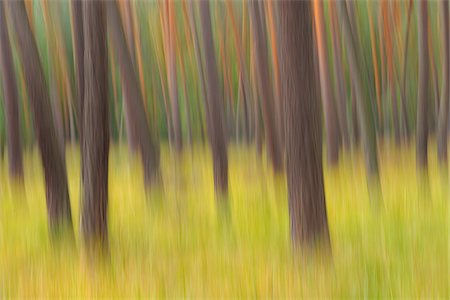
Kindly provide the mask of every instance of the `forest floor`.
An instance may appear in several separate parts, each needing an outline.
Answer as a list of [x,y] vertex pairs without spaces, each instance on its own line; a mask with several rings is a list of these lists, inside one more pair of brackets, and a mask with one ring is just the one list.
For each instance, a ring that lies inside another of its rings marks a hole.
[[434,145],[430,147],[429,188],[419,192],[413,147],[397,150],[385,144],[380,150],[380,163],[383,206],[377,209],[370,205],[361,154],[343,155],[337,169],[325,168],[326,198],[333,258],[317,252],[305,262],[290,246],[286,183],[284,177],[275,179],[267,164],[265,156],[257,156],[254,148],[230,146],[229,154],[229,207],[215,202],[210,152],[199,146],[177,158],[165,145],[162,150],[163,187],[145,194],[139,163],[129,161],[125,146],[111,148],[109,180],[109,258],[92,262],[83,255],[79,233],[79,153],[72,148],[67,151],[69,183],[76,242],[51,245],[48,236],[43,177],[37,150],[25,153],[25,183],[22,190],[9,183],[6,159],[2,160],[0,175],[0,297],[48,297],[65,296],[88,297],[110,296],[231,298],[240,297],[303,297],[320,298],[328,297],[349,298],[449,297],[449,221],[448,180],[439,176]]

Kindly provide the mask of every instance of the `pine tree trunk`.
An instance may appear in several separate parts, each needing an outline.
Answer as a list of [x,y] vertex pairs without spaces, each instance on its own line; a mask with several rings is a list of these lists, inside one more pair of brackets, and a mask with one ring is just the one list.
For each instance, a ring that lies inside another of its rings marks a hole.
[[295,245],[311,245],[321,238],[329,242],[326,208],[325,203],[324,182],[322,170],[322,132],[319,94],[317,90],[318,85],[315,81],[313,59],[314,54],[313,33],[310,5],[310,1],[280,1],[279,6],[280,10],[281,52],[282,62],[281,66],[282,86],[282,95],[285,105],[287,171],[289,206],[292,239]]
[[56,131],[51,108],[49,90],[46,82],[37,47],[28,19],[24,3],[23,1],[10,1],[8,5],[11,19],[17,40],[19,53],[22,62],[30,105],[33,115],[35,131],[36,133],[42,161],[46,186],[46,199],[50,233],[53,235],[58,233],[62,225],[66,225],[71,228],[72,225],[65,159],[58,144]]
[[450,41],[449,43],[450,35],[449,12],[449,0],[444,0],[440,2],[442,25],[442,30],[443,56],[442,65],[443,75],[442,79],[443,87],[440,104],[438,126],[438,134],[437,138],[438,148],[438,157],[441,164],[446,167],[447,165],[448,121],[450,89]]
[[173,3],[170,0],[164,3],[166,15],[166,42],[167,44],[165,48],[167,51],[166,55],[167,77],[169,88],[169,94],[171,106],[172,123],[174,136],[174,144],[176,151],[180,152],[182,149],[182,133],[179,103],[179,97],[177,73],[176,60],[176,29]]
[[342,62],[342,55],[341,38],[340,34],[339,25],[337,18],[335,6],[336,5],[334,1],[329,1],[329,9],[331,17],[332,34],[333,62],[334,66],[333,70],[334,80],[334,85],[336,97],[336,103],[340,128],[342,139],[343,145],[348,149],[350,149],[350,134],[347,109],[347,95],[345,85],[345,80],[342,79],[345,75]]
[[357,33],[351,31],[350,19],[347,13],[346,4],[342,2],[337,3],[340,19],[342,26],[342,31],[347,45],[346,52],[348,60],[350,74],[354,95],[356,98],[356,103],[357,119],[365,154],[366,168],[370,185],[379,186],[379,181],[376,134],[375,128],[374,117],[371,111],[371,100],[373,96],[363,85],[364,76],[367,76],[367,69],[360,49],[357,42]]
[[212,149],[214,181],[216,194],[226,195],[228,192],[228,167],[227,146],[225,136],[223,114],[223,98],[220,89],[219,78],[215,53],[211,24],[210,8],[208,0],[199,2],[200,10],[200,18],[202,30],[202,45],[204,50],[205,66],[206,96],[206,112],[207,116],[209,141]]
[[283,161],[280,147],[279,130],[275,119],[276,115],[274,108],[274,99],[273,88],[271,83],[268,62],[269,59],[267,45],[264,18],[262,11],[261,3],[258,1],[249,1],[249,9],[251,20],[251,28],[253,36],[254,45],[256,76],[259,93],[261,101],[262,114],[264,120],[265,138],[268,154],[271,160],[273,168],[275,172],[281,172],[283,169]]
[[90,2],[83,2],[82,6],[83,18],[84,48],[84,76],[85,84],[83,119],[83,138],[81,147],[84,165],[82,177],[83,187],[81,215],[81,229],[85,243],[89,246],[105,246],[108,238],[107,220],[108,202],[108,174],[109,140],[108,89],[108,68],[106,14],[105,3],[101,1],[94,1]]
[[421,169],[426,169],[427,165],[427,157],[428,151],[427,147],[428,135],[428,122],[427,118],[428,114],[428,103],[427,103],[429,84],[429,60],[428,37],[428,5],[427,1],[421,0],[418,4],[418,16],[419,60],[419,72],[418,89],[417,112],[416,146],[416,154],[417,166]]
[[19,113],[18,108],[18,95],[14,72],[13,60],[10,41],[9,37],[4,9],[4,4],[0,2],[0,63],[2,72],[4,97],[3,98],[5,108],[8,152],[9,173],[12,178],[19,181],[23,181],[23,170],[22,151],[20,135]]
[[314,1],[314,15],[317,49],[319,69],[320,81],[321,96],[323,107],[325,126],[326,128],[327,154],[329,165],[333,166],[337,164],[339,157],[339,150],[340,138],[339,125],[337,119],[336,106],[333,98],[330,77],[330,70],[328,60],[328,49],[326,39],[325,20],[324,22],[323,3],[320,1]]
[[128,118],[128,131],[132,140],[134,140],[140,152],[143,165],[145,182],[148,187],[159,181],[159,146],[154,135],[150,130],[148,126],[142,99],[142,94],[139,85],[137,74],[133,66],[129,50],[126,46],[125,37],[116,1],[111,1],[106,3],[108,28],[111,42],[119,64],[123,85],[123,89],[126,96],[124,99],[124,108]]
[[82,119],[84,91],[84,47],[83,26],[82,3],[81,1],[71,1],[71,6],[72,28],[74,51],[75,73],[77,89],[76,94],[77,99],[76,112],[77,117],[79,125],[79,131],[80,143],[82,138]]

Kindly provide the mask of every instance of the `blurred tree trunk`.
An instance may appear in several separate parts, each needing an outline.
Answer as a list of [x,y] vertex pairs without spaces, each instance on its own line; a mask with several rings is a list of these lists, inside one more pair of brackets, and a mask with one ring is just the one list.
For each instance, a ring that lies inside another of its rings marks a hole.
[[174,136],[174,145],[177,152],[182,151],[182,133],[179,103],[179,98],[177,74],[176,59],[176,34],[175,13],[172,1],[166,1],[161,5],[164,5],[165,18],[164,31],[165,55],[167,72],[167,79],[169,86],[169,94],[171,106],[172,122]]
[[82,10],[83,14],[84,52],[84,75],[85,85],[83,119],[83,139],[81,147],[84,165],[82,177],[83,183],[83,191],[81,213],[81,229],[85,243],[89,246],[106,246],[108,236],[107,221],[108,199],[108,174],[109,140],[108,89],[108,68],[106,14],[105,3],[101,1],[93,1],[91,2],[83,2]]
[[315,69],[313,63],[314,49],[311,5],[309,1],[281,1],[279,5],[280,13],[281,51],[282,63],[281,73],[283,77],[282,84],[282,96],[285,102],[285,109],[287,172],[291,233],[294,245],[312,245],[322,237],[327,244],[329,242],[327,218],[325,202],[324,182],[322,170],[322,132],[319,95],[315,81]]
[[352,33],[350,23],[349,17],[347,13],[346,4],[342,2],[337,3],[343,33],[347,46],[346,51],[347,55],[351,80],[353,84],[354,92],[356,99],[357,119],[359,124],[359,128],[364,148],[369,192],[371,198],[374,202],[378,202],[381,189],[380,185],[377,152],[377,144],[374,117],[371,111],[371,100],[373,97],[369,87],[365,87],[363,84],[364,81],[368,82],[368,70],[361,52],[360,45],[357,41],[357,32]]
[[[226,1],[228,16],[230,17],[233,34],[234,41],[238,62],[239,76],[239,80],[241,87],[240,93],[240,97],[243,108],[243,117],[244,129],[247,142],[251,141],[250,140],[250,121],[249,114],[250,108],[249,99],[251,99],[251,89],[250,87],[248,71],[245,59],[244,54],[242,43],[239,37],[237,28],[236,21],[231,1]],[[242,20],[243,27],[245,20]],[[244,2],[243,5],[247,5]]]
[[78,123],[80,142],[81,144],[82,136],[82,117],[83,109],[84,87],[84,45],[83,26],[82,3],[83,2],[74,0],[75,1],[71,1],[71,12],[73,43],[74,51],[73,51],[75,67],[76,95],[78,104],[77,107]]
[[406,106],[406,89],[407,67],[407,62],[409,45],[409,41],[411,24],[413,4],[413,0],[410,0],[408,7],[408,16],[406,28],[405,47],[403,56],[404,60],[403,61],[402,85],[401,90],[402,100],[401,102],[404,119],[405,132],[404,133],[407,140],[410,138],[410,131],[408,121],[408,116]]
[[274,118],[277,116],[274,104],[274,98],[273,89],[270,77],[268,62],[269,57],[268,54],[264,15],[262,12],[261,2],[257,1],[249,1],[249,9],[251,20],[251,27],[254,45],[255,63],[255,69],[257,84],[261,101],[261,106],[262,110],[265,135],[265,139],[267,147],[267,151],[272,163],[272,166],[275,172],[281,172],[283,169],[283,161],[280,146],[279,132],[277,120]]
[[329,10],[331,17],[331,26],[330,30],[332,31],[333,65],[334,84],[338,117],[343,145],[348,149],[350,148],[350,141],[348,120],[347,105],[346,101],[347,97],[344,77],[345,75],[342,60],[342,50],[341,43],[340,26],[337,18],[335,5],[336,5],[335,1],[329,1]]
[[317,48],[320,86],[326,132],[327,148],[327,154],[329,165],[332,166],[337,164],[339,157],[339,150],[340,138],[339,125],[337,120],[336,107],[332,94],[332,90],[330,76],[330,71],[328,59],[328,48],[326,38],[326,33],[323,9],[323,3],[320,1],[314,1],[314,13],[315,29]]
[[18,103],[18,95],[14,72],[13,58],[5,14],[4,9],[4,3],[0,3],[0,64],[2,72],[3,84],[3,98],[5,110],[7,137],[9,173],[12,178],[19,181],[23,181],[23,168],[22,153],[20,129]]
[[383,120],[382,117],[381,94],[381,91],[378,67],[377,51],[376,50],[377,48],[373,18],[371,7],[371,2],[367,1],[369,20],[370,33],[372,61],[374,72],[375,85],[377,105],[378,128],[381,129]]
[[108,29],[110,37],[120,68],[121,76],[123,84],[123,90],[126,95],[124,104],[125,112],[128,116],[129,121],[129,132],[140,152],[143,165],[145,182],[148,187],[159,180],[159,146],[153,133],[148,126],[142,99],[142,94],[139,85],[137,74],[133,66],[129,50],[126,46],[125,37],[116,1],[111,1],[106,4],[107,10],[107,15]]
[[445,166],[447,165],[447,153],[448,121],[449,108],[450,86],[450,41],[449,43],[450,35],[449,12],[449,0],[442,0],[440,3],[440,8],[442,23],[441,31],[442,35],[443,52],[442,67],[443,74],[441,99],[439,107],[438,132],[437,140],[438,148],[438,157],[441,164]]
[[383,38],[384,36],[386,54],[388,86],[390,93],[391,106],[392,110],[391,112],[392,114],[394,133],[394,137],[396,144],[400,144],[400,128],[398,108],[398,102],[395,84],[394,72],[394,62],[393,39],[391,33],[393,25],[390,21],[389,6],[389,2],[385,1],[380,1],[381,8],[381,12],[383,20]]
[[65,159],[58,144],[54,120],[52,116],[49,91],[46,82],[37,47],[29,22],[25,8],[24,2],[19,1],[8,2],[10,16],[17,40],[19,53],[21,60],[27,86],[28,94],[33,115],[35,129],[43,165],[46,188],[47,212],[48,212],[49,228],[52,235],[57,234],[64,224],[72,230],[71,211],[69,197]]
[[206,110],[208,126],[208,133],[212,151],[213,161],[214,181],[216,193],[224,195],[228,194],[228,168],[227,145],[225,138],[224,124],[222,112],[223,112],[223,96],[220,90],[219,77],[214,47],[211,23],[210,8],[208,0],[199,2],[202,37],[202,44],[204,51],[206,88]]
[[420,169],[427,169],[427,157],[428,151],[427,147],[428,135],[428,123],[427,119],[428,113],[428,100],[427,102],[429,83],[429,59],[428,36],[428,5],[427,1],[419,1],[418,6],[418,43],[419,69],[418,89],[417,112],[416,146],[416,156],[417,164]]
[[265,12],[267,19],[267,27],[269,32],[270,38],[271,52],[273,72],[274,88],[274,102],[276,113],[276,122],[278,126],[279,132],[280,146],[280,150],[283,156],[284,150],[284,123],[283,110],[284,112],[283,102],[281,98],[280,84],[279,63],[279,54],[278,50],[279,38],[279,31],[278,33],[279,26],[277,10],[278,5],[276,1],[264,1]]

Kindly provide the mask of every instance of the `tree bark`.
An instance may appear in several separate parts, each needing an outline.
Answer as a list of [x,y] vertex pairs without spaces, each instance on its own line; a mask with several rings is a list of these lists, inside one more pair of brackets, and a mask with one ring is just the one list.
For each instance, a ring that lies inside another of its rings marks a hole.
[[428,112],[428,103],[427,103],[429,84],[429,60],[428,37],[428,6],[427,1],[421,0],[418,4],[418,16],[419,60],[419,72],[418,89],[417,112],[416,146],[416,158],[417,166],[421,169],[426,169],[427,165],[427,158],[428,150],[427,146],[428,136],[428,122],[427,118]]
[[199,2],[200,12],[200,18],[202,30],[202,45],[204,50],[205,68],[206,88],[206,110],[207,116],[209,141],[212,149],[214,181],[216,194],[226,195],[228,192],[228,161],[223,118],[223,96],[220,91],[219,78],[214,47],[211,23],[210,8],[208,0]]
[[283,1],[279,3],[281,26],[281,73],[284,77],[282,81],[282,96],[285,103],[286,147],[289,208],[292,238],[295,245],[312,245],[322,237],[328,244],[329,240],[322,167],[322,133],[320,111],[320,102],[314,75],[315,71],[313,63],[314,49],[313,32],[310,5],[310,1]]
[[449,43],[450,35],[449,12],[449,0],[442,0],[440,3],[440,8],[442,23],[442,28],[441,30],[442,34],[443,52],[442,69],[443,73],[442,82],[443,86],[442,87],[441,99],[439,107],[438,132],[437,140],[438,148],[438,157],[440,162],[443,166],[447,166],[447,154],[448,122],[449,106],[450,84],[450,41]]
[[84,134],[82,142],[82,153],[84,165],[82,176],[83,186],[83,194],[81,212],[81,228],[85,244],[91,247],[99,245],[103,248],[106,244],[108,236],[107,221],[108,199],[108,174],[109,140],[108,90],[108,68],[106,14],[105,3],[101,1],[93,1],[91,2],[83,2],[82,6],[83,18],[84,50],[84,77],[85,83],[83,119],[83,126]]
[[144,177],[147,187],[159,181],[159,147],[153,134],[150,130],[148,126],[142,99],[142,94],[139,85],[137,74],[133,66],[129,50],[126,46],[125,37],[116,1],[111,1],[106,3],[107,13],[108,30],[114,51],[118,60],[123,84],[123,90],[126,95],[124,105],[125,112],[128,116],[129,122],[126,126],[129,126],[129,132],[131,139],[135,141],[140,152],[144,170]]
[[0,3],[0,63],[2,72],[3,84],[3,91],[4,95],[3,99],[5,107],[8,154],[9,169],[9,173],[12,178],[19,181],[23,181],[23,170],[22,151],[20,135],[19,113],[18,108],[18,95],[14,72],[13,60],[10,41],[7,26],[3,3]]
[[273,89],[270,78],[268,62],[269,57],[266,40],[266,35],[264,21],[264,14],[262,14],[262,9],[260,1],[249,1],[249,9],[251,20],[251,27],[254,44],[255,62],[257,85],[261,101],[261,105],[265,130],[265,138],[267,150],[272,163],[272,166],[275,172],[281,172],[283,169],[283,161],[280,147],[279,130],[275,119],[276,115],[274,108],[274,98]]
[[8,3],[10,15],[18,45],[19,54],[21,59],[25,77],[30,104],[33,113],[34,125],[43,165],[46,188],[46,199],[49,224],[49,228],[52,235],[56,234],[64,224],[71,228],[72,224],[70,202],[69,198],[65,158],[59,147],[55,128],[55,124],[52,116],[49,92],[46,82],[37,47],[29,22],[23,1],[12,1]]
[[340,138],[339,125],[337,121],[336,106],[332,95],[332,91],[330,79],[330,70],[328,60],[325,24],[323,9],[323,3],[320,1],[314,1],[314,15],[317,49],[319,68],[321,95],[326,130],[327,152],[328,161],[330,166],[336,165],[339,158],[339,146]]

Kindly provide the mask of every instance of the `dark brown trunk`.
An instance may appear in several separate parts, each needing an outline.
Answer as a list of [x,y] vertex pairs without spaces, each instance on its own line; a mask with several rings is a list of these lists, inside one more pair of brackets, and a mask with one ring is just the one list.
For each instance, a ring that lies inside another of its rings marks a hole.
[[438,146],[438,157],[442,166],[447,166],[447,155],[448,121],[449,107],[450,85],[450,41],[449,43],[450,35],[449,12],[449,0],[443,0],[440,4],[441,9],[442,29],[443,56],[442,65],[443,76],[442,78],[443,90],[442,90],[439,113],[437,142]]
[[65,159],[59,147],[51,108],[49,92],[46,82],[37,47],[27,16],[25,6],[23,1],[12,1],[8,3],[10,15],[18,45],[19,54],[21,59],[24,72],[28,95],[33,115],[35,131],[37,138],[44,171],[46,187],[46,196],[49,227],[51,234],[55,234],[61,229],[61,225],[66,224],[71,229],[72,223]]
[[310,1],[283,1],[279,3],[281,26],[281,73],[283,77],[281,90],[283,99],[285,103],[286,146],[289,207],[292,239],[295,245],[312,245],[322,237],[327,244],[329,241],[322,166],[322,134],[320,110],[320,101],[314,74],[313,55],[314,57],[313,32],[310,5]]
[[14,179],[21,181],[23,180],[23,170],[22,151],[20,135],[20,130],[18,106],[18,95],[14,72],[13,60],[10,41],[8,32],[3,3],[0,3],[0,63],[2,72],[3,84],[3,99],[5,107],[7,145],[8,149],[9,175]]
[[279,131],[275,117],[273,88],[271,83],[269,71],[268,60],[269,59],[266,38],[264,14],[262,14],[262,4],[258,1],[249,1],[249,9],[251,20],[251,29],[253,34],[255,62],[257,85],[261,101],[262,115],[263,115],[265,131],[265,138],[267,151],[272,163],[272,166],[275,172],[281,172],[283,169],[283,161],[280,146]]
[[316,39],[320,81],[321,96],[323,107],[324,118],[326,130],[327,151],[328,163],[332,166],[337,164],[339,157],[339,146],[340,138],[339,125],[337,120],[336,107],[332,93],[330,75],[330,70],[328,60],[328,49],[327,45],[325,25],[322,2],[320,1],[314,1],[314,15]]
[[102,247],[106,246],[108,235],[107,221],[108,201],[108,169],[109,147],[108,88],[108,67],[106,17],[105,3],[101,1],[83,2],[82,10],[83,14],[84,54],[84,76],[85,84],[83,119],[83,139],[81,147],[84,165],[82,177],[83,187],[81,214],[81,228],[85,244],[91,247],[99,245]]
[[202,32],[202,45],[204,50],[205,64],[206,92],[206,106],[207,122],[211,123],[207,126],[210,144],[212,149],[213,163],[214,181],[216,193],[226,195],[228,192],[228,161],[223,118],[223,97],[220,91],[219,78],[215,54],[213,38],[211,25],[210,8],[208,0],[199,2],[200,10],[200,17]]
[[428,37],[428,32],[427,28],[428,20],[428,2],[423,0],[418,2],[418,24],[419,70],[418,89],[417,112],[416,146],[416,156],[417,166],[421,169],[427,169],[427,158],[428,150],[427,146],[428,136],[428,122],[427,118],[428,114],[428,100],[427,102],[429,83],[429,60]]
[[153,134],[150,130],[148,126],[142,99],[142,95],[139,84],[137,74],[134,69],[129,50],[126,46],[125,37],[116,1],[111,1],[106,4],[107,8],[107,13],[108,29],[110,37],[120,68],[123,85],[123,89],[126,96],[124,106],[125,112],[128,116],[129,122],[127,125],[129,129],[128,131],[131,137],[136,143],[141,155],[144,171],[145,182],[148,187],[159,180],[159,147]]

